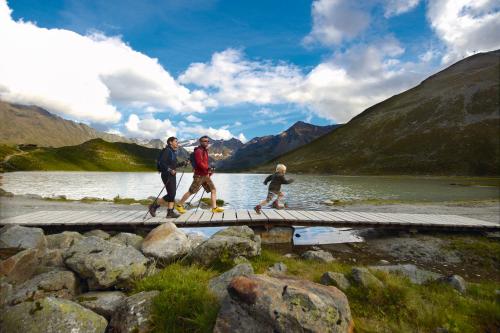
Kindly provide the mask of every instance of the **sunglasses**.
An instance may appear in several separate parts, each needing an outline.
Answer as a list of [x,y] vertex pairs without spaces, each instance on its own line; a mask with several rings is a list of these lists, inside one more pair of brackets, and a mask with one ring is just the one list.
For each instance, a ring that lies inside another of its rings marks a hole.
[[201,142],[207,142],[208,144],[209,140],[201,140]]

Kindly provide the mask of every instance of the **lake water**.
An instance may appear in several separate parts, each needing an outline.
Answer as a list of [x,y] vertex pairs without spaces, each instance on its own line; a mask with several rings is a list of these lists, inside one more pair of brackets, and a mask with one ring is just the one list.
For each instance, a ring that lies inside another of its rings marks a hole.
[[[451,184],[461,183],[463,179],[427,177],[332,176],[322,175],[291,175],[287,175],[296,181],[292,184],[283,186],[282,190],[286,193],[286,201],[291,209],[314,209],[327,210],[332,208],[321,203],[326,200],[352,200],[375,199],[429,201],[429,202],[478,199],[493,199],[498,197],[498,187],[486,186],[459,186]],[[158,173],[132,172],[14,172],[3,174],[2,188],[17,195],[28,194],[37,194],[45,197],[64,195],[70,199],[80,199],[87,196],[111,199],[116,196],[139,199],[156,196],[163,186]],[[266,176],[261,174],[231,174],[215,173],[212,178],[217,188],[218,197],[224,199],[228,205],[227,208],[251,208],[266,196],[267,188],[262,183]],[[305,243],[334,243],[347,237],[343,229],[329,228],[301,228],[296,231],[302,237],[296,237],[296,244]],[[177,197],[181,196],[188,189],[192,179],[192,173],[185,173],[180,183]],[[204,234],[212,233],[211,229],[205,229]],[[352,236],[351,242],[360,239]],[[201,190],[195,200],[201,195]]]

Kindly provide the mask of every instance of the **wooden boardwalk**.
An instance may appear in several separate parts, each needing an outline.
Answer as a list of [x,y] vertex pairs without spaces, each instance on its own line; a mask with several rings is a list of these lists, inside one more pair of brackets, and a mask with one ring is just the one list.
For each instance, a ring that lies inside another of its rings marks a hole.
[[213,213],[207,210],[190,210],[176,219],[165,219],[165,211],[160,211],[157,217],[144,220],[145,210],[72,211],[39,211],[6,219],[0,220],[0,225],[17,224],[26,226],[55,227],[68,230],[97,228],[110,229],[122,229],[142,227],[154,227],[166,221],[174,222],[178,227],[207,227],[241,225],[270,227],[275,226],[324,226],[358,228],[375,227],[409,229],[474,230],[500,230],[500,224],[480,220],[456,215],[416,214],[390,213],[375,213],[348,211],[325,211],[283,210],[265,209],[260,215],[251,210],[246,209],[236,210],[227,210],[222,213]]

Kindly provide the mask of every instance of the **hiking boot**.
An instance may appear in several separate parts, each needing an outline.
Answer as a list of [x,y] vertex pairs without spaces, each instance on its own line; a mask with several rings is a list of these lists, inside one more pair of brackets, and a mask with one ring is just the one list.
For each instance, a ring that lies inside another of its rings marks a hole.
[[166,217],[169,218],[177,218],[181,215],[176,213],[175,213],[173,209],[168,209],[168,211]]
[[175,204],[175,208],[180,214],[184,214],[186,211],[183,206],[184,205],[179,204]]
[[152,217],[155,217],[156,215],[156,213],[157,209],[161,206],[157,204],[150,204],[148,207],[149,212]]
[[211,212],[216,213],[221,213],[225,210],[221,207],[215,207],[217,208],[213,208],[212,207]]
[[254,209],[257,214],[261,214],[261,207],[262,209],[261,205],[258,205],[254,207]]

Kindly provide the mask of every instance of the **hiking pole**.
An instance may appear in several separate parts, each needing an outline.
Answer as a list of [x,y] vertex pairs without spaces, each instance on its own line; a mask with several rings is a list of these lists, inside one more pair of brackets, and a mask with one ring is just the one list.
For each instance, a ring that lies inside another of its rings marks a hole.
[[[159,197],[165,188],[166,186],[166,185],[165,183],[163,187],[157,196],[153,203],[153,207],[155,205]],[[148,209],[144,217],[143,216],[143,220],[145,220],[149,212],[149,206]]]
[[203,196],[205,192],[205,190],[204,188],[201,196],[202,197],[200,197],[198,205],[195,211],[195,214],[200,206]]
[[182,179],[184,175],[184,171],[182,171],[182,173],[178,183],[176,187],[176,192],[177,190],[180,185]]

